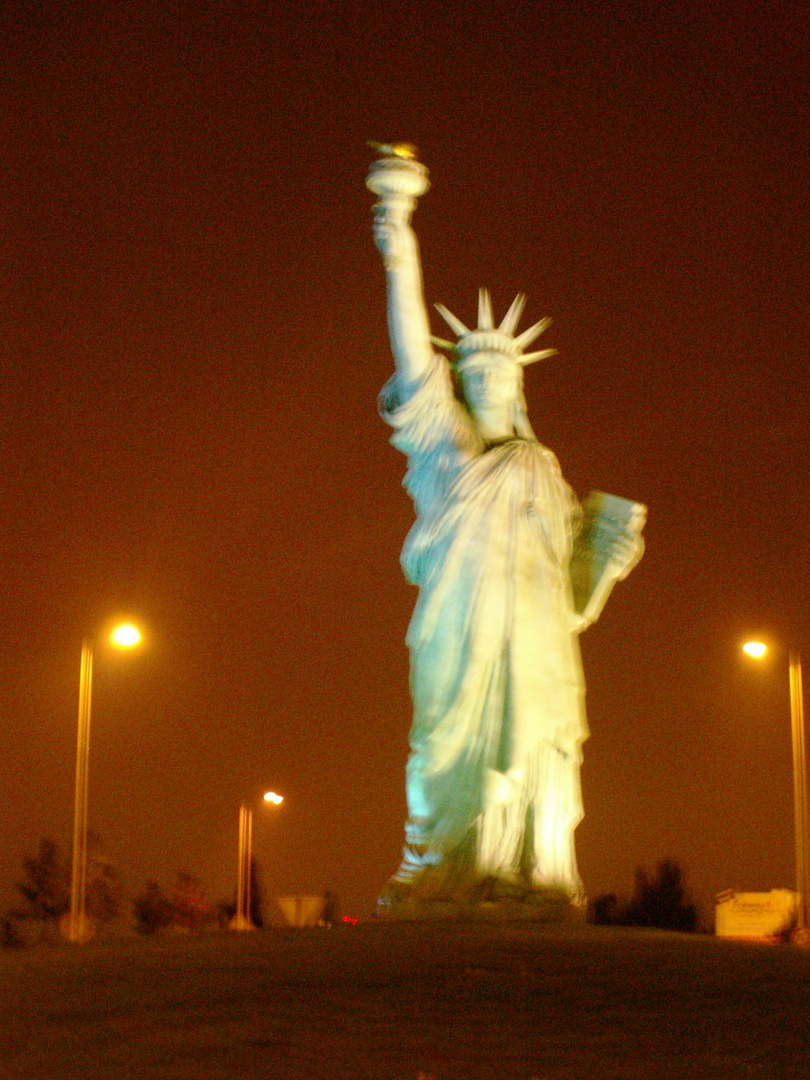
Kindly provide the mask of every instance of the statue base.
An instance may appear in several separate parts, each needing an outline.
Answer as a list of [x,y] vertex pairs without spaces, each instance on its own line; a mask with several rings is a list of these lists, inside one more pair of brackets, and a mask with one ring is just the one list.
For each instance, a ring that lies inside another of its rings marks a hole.
[[441,888],[438,881],[426,881],[424,872],[415,882],[404,882],[394,878],[388,883],[378,900],[376,914],[379,919],[387,921],[443,921],[498,922],[523,921],[548,923],[585,922],[587,904],[583,895],[575,896],[562,887],[529,885],[492,878],[484,878],[450,890]]

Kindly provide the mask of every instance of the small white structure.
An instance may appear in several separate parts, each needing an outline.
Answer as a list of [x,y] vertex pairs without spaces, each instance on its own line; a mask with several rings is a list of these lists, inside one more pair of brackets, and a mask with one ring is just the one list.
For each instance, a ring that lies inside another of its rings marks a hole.
[[791,925],[795,918],[797,894],[789,889],[775,889],[768,892],[736,892],[731,890],[718,894],[716,909],[716,936],[752,940],[771,940]]
[[288,926],[301,927],[321,925],[321,920],[327,901],[327,897],[323,895],[313,896],[291,896],[277,897],[277,902]]

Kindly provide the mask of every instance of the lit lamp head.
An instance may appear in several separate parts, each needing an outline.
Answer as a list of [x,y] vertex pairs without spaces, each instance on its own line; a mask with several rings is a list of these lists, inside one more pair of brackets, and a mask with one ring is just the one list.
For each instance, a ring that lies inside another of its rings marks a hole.
[[124,623],[115,627],[110,634],[110,639],[113,644],[120,648],[132,648],[138,645],[142,639],[142,635],[138,628],[130,623]]
[[755,659],[760,659],[765,656],[768,650],[766,645],[764,643],[757,641],[748,641],[742,645],[743,652],[747,655]]
[[275,805],[280,805],[284,801],[283,796],[276,793],[272,791],[268,791],[263,795],[264,800]]

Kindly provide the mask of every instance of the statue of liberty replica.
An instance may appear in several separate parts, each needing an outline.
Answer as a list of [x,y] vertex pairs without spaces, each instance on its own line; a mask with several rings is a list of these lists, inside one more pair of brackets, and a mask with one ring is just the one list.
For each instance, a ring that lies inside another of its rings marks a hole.
[[574,829],[582,817],[580,764],[587,728],[578,634],[597,617],[614,582],[625,576],[642,555],[643,505],[594,492],[582,507],[563,478],[555,455],[539,442],[529,422],[523,390],[524,367],[554,354],[556,350],[525,351],[551,321],[546,318],[517,333],[525,298],[519,294],[497,326],[487,290],[479,291],[477,325],[472,329],[441,305],[435,305],[456,336],[453,341],[432,337],[423,292],[419,249],[410,221],[417,198],[429,188],[428,173],[409,145],[373,145],[379,154],[366,183],[379,199],[374,208],[374,237],[386,271],[389,331],[396,372],[380,393],[380,414],[394,430],[391,442],[407,456],[406,488],[415,505],[416,521],[405,542],[401,559],[405,577],[420,590],[408,632],[413,720],[406,780],[408,810],[403,861],[378,900],[380,916],[411,918],[496,914],[555,919],[585,902],[574,849]]

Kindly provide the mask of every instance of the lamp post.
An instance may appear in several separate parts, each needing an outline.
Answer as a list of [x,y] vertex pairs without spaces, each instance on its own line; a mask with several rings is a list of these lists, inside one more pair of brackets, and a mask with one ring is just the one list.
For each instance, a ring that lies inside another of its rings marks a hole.
[[[229,925],[232,930],[243,931],[254,930],[255,926],[251,918],[250,905],[252,862],[252,845],[253,811],[249,802],[243,801],[240,807],[239,816],[238,851],[236,902],[236,912]],[[283,801],[283,796],[269,790],[263,795],[264,801],[279,806]]]
[[[798,651],[789,651],[789,679],[793,769],[794,804],[795,858],[797,905],[796,913],[797,925],[793,940],[803,945],[810,945],[810,930],[808,926],[808,902],[810,898],[810,847],[808,843],[808,797],[806,740],[805,735],[801,659]],[[756,659],[762,658],[767,652],[767,647],[763,642],[750,641],[743,644],[743,652]]]
[[[90,638],[82,641],[80,669],[77,743],[70,906],[64,933],[71,942],[82,944],[92,936],[86,910],[88,812],[88,776],[93,664],[93,648]],[[132,648],[141,641],[141,632],[134,626],[128,623],[116,626],[110,635],[110,641],[119,648]]]

